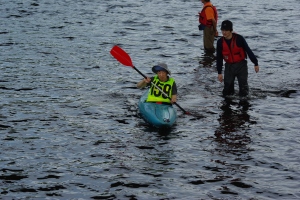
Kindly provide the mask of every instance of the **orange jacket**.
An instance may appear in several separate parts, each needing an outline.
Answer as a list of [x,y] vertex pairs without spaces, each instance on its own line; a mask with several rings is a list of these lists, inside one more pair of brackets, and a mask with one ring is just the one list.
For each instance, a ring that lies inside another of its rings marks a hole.
[[[209,2],[204,5],[202,10],[200,14],[199,12],[199,23],[200,23],[206,26],[211,27],[212,25],[212,19],[215,19],[217,23],[218,14],[217,13],[216,7],[214,6]],[[205,9],[208,8],[210,9]]]

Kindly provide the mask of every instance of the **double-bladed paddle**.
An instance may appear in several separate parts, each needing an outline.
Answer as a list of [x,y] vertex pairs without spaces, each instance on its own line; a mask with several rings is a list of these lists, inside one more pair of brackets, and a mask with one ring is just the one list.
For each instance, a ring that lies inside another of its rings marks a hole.
[[[111,49],[110,54],[122,64],[126,66],[132,67],[134,69],[141,75],[145,78],[148,78],[134,66],[130,57],[123,49],[116,45]],[[163,91],[156,85],[152,82],[150,83],[154,86],[161,92],[171,100],[171,98]],[[179,105],[175,102],[173,103],[180,108],[185,114],[190,114],[190,113],[186,111]]]

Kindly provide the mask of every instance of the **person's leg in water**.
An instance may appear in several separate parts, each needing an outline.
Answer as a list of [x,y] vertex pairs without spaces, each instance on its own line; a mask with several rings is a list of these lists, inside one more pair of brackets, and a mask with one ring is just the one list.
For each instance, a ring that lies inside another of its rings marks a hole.
[[239,86],[239,96],[244,97],[248,95],[249,94],[248,77],[248,72],[247,61],[245,60],[243,61],[242,61],[236,66],[237,78]]
[[226,63],[225,65],[224,76],[224,82],[223,97],[226,97],[228,95],[233,95],[234,93],[234,88],[235,74],[233,68],[233,66],[229,64]]
[[215,52],[214,41],[215,36],[214,35],[213,27],[207,27],[207,25],[204,29],[203,34],[203,39],[204,49],[206,53],[210,53],[213,54]]

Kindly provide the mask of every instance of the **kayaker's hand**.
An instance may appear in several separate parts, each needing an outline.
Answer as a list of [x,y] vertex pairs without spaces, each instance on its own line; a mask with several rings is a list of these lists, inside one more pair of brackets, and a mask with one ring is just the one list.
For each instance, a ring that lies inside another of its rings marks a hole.
[[172,104],[176,103],[177,99],[177,96],[176,95],[172,95],[171,100],[170,100]]
[[147,86],[147,84],[151,82],[151,79],[148,77],[142,80],[138,83],[137,84],[137,88],[143,88]]
[[144,82],[148,84],[149,82],[150,84],[151,80],[148,76],[145,80],[144,78]]

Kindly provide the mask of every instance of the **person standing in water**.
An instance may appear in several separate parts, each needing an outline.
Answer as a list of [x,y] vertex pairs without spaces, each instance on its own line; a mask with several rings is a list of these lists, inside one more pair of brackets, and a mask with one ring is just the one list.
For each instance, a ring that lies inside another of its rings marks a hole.
[[249,95],[248,78],[247,54],[254,65],[254,69],[256,73],[259,71],[258,60],[249,47],[244,37],[238,34],[232,32],[233,30],[233,25],[231,21],[225,19],[221,25],[222,36],[217,42],[217,61],[218,81],[223,82],[222,68],[224,59],[225,63],[224,78],[224,83],[223,96],[232,95],[234,94],[234,84],[235,78],[236,76],[238,81],[239,87],[239,96],[243,97]]
[[214,7],[210,1],[211,0],[201,0],[202,4],[203,2],[203,7],[201,12],[199,12],[199,21],[200,25],[199,26],[199,30],[203,30],[203,38],[204,50],[208,53],[214,53],[215,51],[214,42],[215,36],[218,36],[217,25],[217,20],[218,16],[216,8]]

